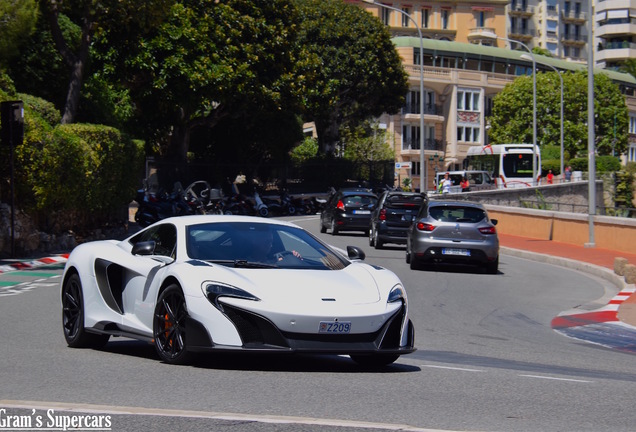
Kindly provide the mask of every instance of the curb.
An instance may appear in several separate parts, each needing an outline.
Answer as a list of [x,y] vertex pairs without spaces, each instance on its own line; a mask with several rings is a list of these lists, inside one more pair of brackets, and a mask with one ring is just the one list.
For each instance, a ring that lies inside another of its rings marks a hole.
[[41,258],[28,261],[16,260],[14,263],[9,260],[5,261],[0,261],[3,264],[0,264],[0,274],[7,273],[13,271],[31,269],[53,264],[61,263],[65,263],[67,261],[69,254],[65,253],[66,254],[54,255],[55,256]]
[[554,318],[551,322],[551,328],[558,333],[573,339],[581,340],[602,346],[636,354],[636,322],[619,317],[619,309],[622,304],[636,294],[636,285],[626,283],[623,277],[616,275],[611,269],[570,259],[505,247],[500,247],[501,251],[512,256],[556,265],[590,274],[608,281],[617,287],[619,292],[600,308],[579,312],[567,311]]

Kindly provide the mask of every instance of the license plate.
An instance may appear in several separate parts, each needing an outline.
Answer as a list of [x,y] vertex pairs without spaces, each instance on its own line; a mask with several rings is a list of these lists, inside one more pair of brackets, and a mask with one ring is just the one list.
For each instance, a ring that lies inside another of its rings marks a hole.
[[371,213],[370,210],[353,210],[353,214],[369,214]]
[[320,322],[319,329],[319,333],[335,333],[333,334],[349,333],[351,329],[351,322],[338,321],[330,322],[326,322],[322,321],[324,322]]
[[470,250],[464,249],[449,248],[445,248],[443,249],[442,250],[442,254],[445,255],[470,256]]

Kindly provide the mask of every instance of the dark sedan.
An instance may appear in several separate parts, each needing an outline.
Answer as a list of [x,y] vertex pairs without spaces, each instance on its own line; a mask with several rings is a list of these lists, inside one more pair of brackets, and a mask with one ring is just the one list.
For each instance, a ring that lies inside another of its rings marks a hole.
[[426,195],[414,192],[396,191],[390,190],[383,193],[380,197],[377,207],[372,214],[371,219],[369,235],[369,245],[378,249],[382,248],[385,243],[406,244],[408,229],[417,214],[419,209],[427,200]]
[[332,235],[336,235],[341,231],[361,231],[368,235],[371,214],[377,204],[378,200],[377,196],[368,189],[354,188],[350,189],[341,189],[331,196],[321,213],[320,224],[320,229],[323,234],[330,228]]

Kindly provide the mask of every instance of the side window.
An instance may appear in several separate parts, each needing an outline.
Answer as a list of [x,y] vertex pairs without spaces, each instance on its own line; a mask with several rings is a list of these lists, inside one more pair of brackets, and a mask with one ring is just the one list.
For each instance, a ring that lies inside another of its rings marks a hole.
[[162,224],[150,229],[149,229],[132,238],[130,243],[135,244],[139,242],[150,241],[155,241],[155,254],[173,257],[176,251],[176,227],[171,224]]

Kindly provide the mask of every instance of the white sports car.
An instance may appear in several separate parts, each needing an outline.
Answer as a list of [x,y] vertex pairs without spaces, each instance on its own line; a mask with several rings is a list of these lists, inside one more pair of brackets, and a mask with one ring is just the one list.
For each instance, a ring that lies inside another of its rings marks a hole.
[[293,223],[245,216],[205,215],[176,217],[159,221],[123,241],[109,240],[81,244],[72,251],[65,268],[61,289],[64,334],[69,347],[102,347],[111,336],[124,336],[153,342],[160,357],[164,362],[179,364],[187,362],[190,353],[197,351],[230,350],[346,354],[361,365],[376,366],[391,364],[400,356],[414,351],[414,328],[408,317],[407,295],[401,281],[389,270],[362,262],[365,252],[355,247],[348,246],[346,254],[332,248]]

